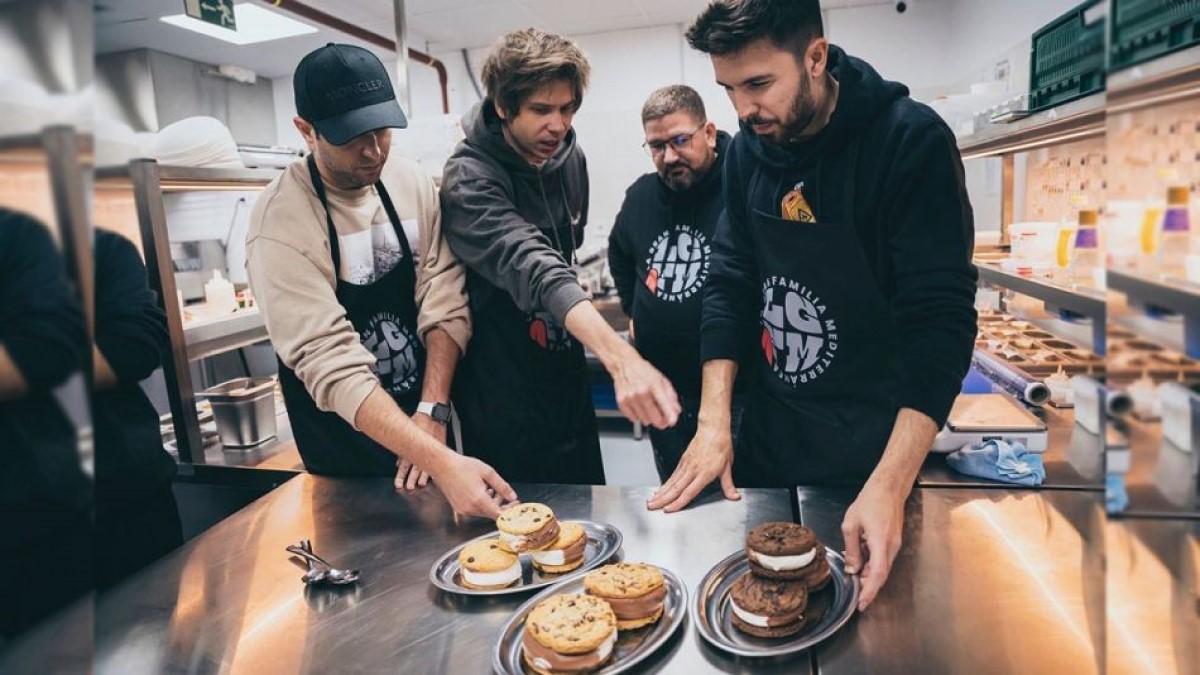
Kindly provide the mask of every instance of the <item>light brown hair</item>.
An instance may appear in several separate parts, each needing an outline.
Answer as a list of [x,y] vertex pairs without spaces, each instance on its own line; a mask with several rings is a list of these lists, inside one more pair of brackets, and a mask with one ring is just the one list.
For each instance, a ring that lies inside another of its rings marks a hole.
[[590,65],[581,50],[571,41],[561,36],[532,28],[507,33],[495,45],[484,63],[481,75],[488,97],[511,115],[515,116],[526,99],[545,84],[558,80],[567,81],[573,89],[576,109],[580,106],[589,81]]

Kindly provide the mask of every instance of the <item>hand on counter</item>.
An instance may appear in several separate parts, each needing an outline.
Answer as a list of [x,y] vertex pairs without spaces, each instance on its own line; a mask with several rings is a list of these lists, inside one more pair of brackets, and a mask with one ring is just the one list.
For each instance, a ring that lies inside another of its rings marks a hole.
[[697,433],[683,455],[677,468],[668,480],[656,491],[646,505],[651,510],[662,509],[669,514],[685,507],[707,486],[719,477],[723,494],[728,500],[737,500],[741,498],[732,481],[732,465],[733,457],[732,440],[728,424],[707,425],[702,419]]
[[886,488],[876,487],[869,482],[848,509],[841,526],[845,545],[846,573],[861,574],[862,585],[858,607],[859,611],[864,611],[873,601],[888,579],[891,568],[902,542],[905,495],[896,493]]
[[[425,487],[431,478],[427,472],[418,468],[406,459],[400,458],[397,463],[397,471],[394,483],[396,489],[402,491],[407,490],[411,491]],[[445,425],[439,423],[426,415],[419,414],[412,417],[414,424],[423,431],[438,441],[442,445],[446,445],[447,430]]]

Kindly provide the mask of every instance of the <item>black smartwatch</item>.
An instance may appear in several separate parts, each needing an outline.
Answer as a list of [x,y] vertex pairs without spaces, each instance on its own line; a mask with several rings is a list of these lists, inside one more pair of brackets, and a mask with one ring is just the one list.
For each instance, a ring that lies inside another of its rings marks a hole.
[[427,415],[435,421],[443,425],[449,424],[451,409],[449,405],[444,403],[421,401],[416,408],[417,413]]

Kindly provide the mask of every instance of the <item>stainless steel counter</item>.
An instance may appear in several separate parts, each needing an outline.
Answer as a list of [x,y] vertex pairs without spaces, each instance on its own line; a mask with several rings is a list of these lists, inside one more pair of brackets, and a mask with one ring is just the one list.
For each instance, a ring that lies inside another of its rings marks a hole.
[[[494,642],[503,623],[528,594],[510,599],[467,599],[437,591],[428,582],[427,573],[434,560],[453,545],[493,528],[486,520],[456,523],[445,501],[431,490],[413,495],[395,495],[390,480],[336,480],[301,474],[99,599],[96,622],[96,673],[321,673],[340,672],[487,673]],[[583,518],[612,523],[624,533],[624,559],[648,561],[674,570],[692,590],[711,566],[742,545],[746,532],[760,521],[793,519],[790,496],[786,490],[747,490],[739,503],[712,498],[682,513],[668,515],[644,509],[652,488],[517,485],[522,500],[549,502],[563,519]],[[808,673],[811,669],[808,654],[775,663],[737,661],[701,644],[692,626],[688,625],[649,664],[646,672]],[[336,564],[359,567],[364,579],[356,589],[306,592],[283,547],[309,536],[318,552]]]
[[[1129,503],[1123,514],[1145,516],[1200,519],[1200,491],[1193,469],[1194,457],[1171,444],[1162,437],[1161,426],[1157,423],[1146,423],[1131,419],[1122,423],[1129,436],[1131,457],[1130,470],[1124,477]],[[1193,452],[1200,452],[1200,448],[1194,448]]]
[[[815,657],[822,675],[870,673],[1000,673],[1023,672],[1066,673],[1102,672],[1105,618],[1102,493],[1064,490],[1026,491],[942,488],[917,488],[906,506],[903,544],[887,585],[870,608],[818,649]],[[800,520],[830,546],[844,547],[839,525],[854,494],[841,490],[798,488]]]
[[1106,526],[1107,612],[1107,664],[1110,672],[1200,673],[1200,525],[1200,521],[1125,518],[1110,520]]

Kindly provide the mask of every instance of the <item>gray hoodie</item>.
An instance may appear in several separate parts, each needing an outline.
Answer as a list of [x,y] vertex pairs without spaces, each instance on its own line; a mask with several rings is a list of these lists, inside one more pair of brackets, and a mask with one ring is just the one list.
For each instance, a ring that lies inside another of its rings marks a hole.
[[568,309],[588,298],[571,267],[572,256],[582,239],[587,217],[589,187],[584,152],[576,144],[575,130],[570,130],[558,152],[540,167],[533,167],[507,144],[490,98],[473,107],[462,119],[466,136],[446,163],[441,191],[443,233],[455,254],[468,269],[468,291],[475,312],[498,300],[496,290],[503,290],[522,312],[548,311],[561,326]]

